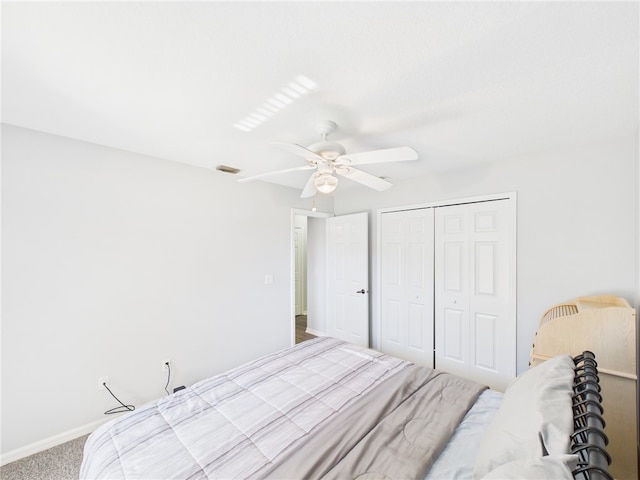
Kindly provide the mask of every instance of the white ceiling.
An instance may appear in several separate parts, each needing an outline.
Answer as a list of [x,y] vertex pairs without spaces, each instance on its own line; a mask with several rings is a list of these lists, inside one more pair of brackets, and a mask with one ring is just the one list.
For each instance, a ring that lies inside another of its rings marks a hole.
[[[314,127],[319,120],[333,119],[341,129],[331,137],[353,153],[408,144],[418,151],[419,161],[362,167],[371,173],[393,180],[496,160],[513,159],[551,149],[634,132],[638,129],[639,12],[637,2],[492,2],[297,2],[2,2],[2,122],[211,169],[222,163],[242,169],[242,176],[305,164],[302,158],[270,145],[271,141],[292,142],[306,146],[319,140]],[[233,127],[299,74],[317,82],[317,87],[248,133]],[[267,178],[275,183],[302,188],[309,172]]]

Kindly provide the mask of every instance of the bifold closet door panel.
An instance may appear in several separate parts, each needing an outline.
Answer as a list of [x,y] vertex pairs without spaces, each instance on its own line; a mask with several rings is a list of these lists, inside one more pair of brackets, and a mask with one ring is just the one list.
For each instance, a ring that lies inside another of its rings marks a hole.
[[417,364],[433,367],[433,349],[434,345],[433,326],[433,208],[425,208],[416,210],[382,213],[381,218],[381,313],[381,351],[412,361]]
[[502,391],[515,376],[516,368],[516,323],[513,285],[515,285],[515,266],[512,261],[515,245],[514,222],[511,216],[511,207],[508,200],[496,200],[435,208],[435,364],[436,368],[467,377]]

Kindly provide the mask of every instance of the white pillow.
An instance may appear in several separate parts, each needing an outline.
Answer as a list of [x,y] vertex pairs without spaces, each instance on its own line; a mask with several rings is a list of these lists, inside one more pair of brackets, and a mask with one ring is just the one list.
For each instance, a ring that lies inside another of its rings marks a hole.
[[483,480],[509,480],[513,479],[542,480],[550,480],[548,479],[561,480],[563,479],[570,480],[574,479],[572,472],[577,466],[579,459],[577,455],[568,455],[547,456],[532,460],[517,460],[500,466],[483,477]]
[[570,436],[573,432],[572,390],[574,375],[574,363],[570,355],[562,355],[545,362],[523,373],[510,384],[505,392],[502,404],[488,428],[479,449],[474,468],[474,478],[481,478],[499,466],[515,460],[533,460],[542,456],[541,439],[550,456],[569,453],[570,443]]

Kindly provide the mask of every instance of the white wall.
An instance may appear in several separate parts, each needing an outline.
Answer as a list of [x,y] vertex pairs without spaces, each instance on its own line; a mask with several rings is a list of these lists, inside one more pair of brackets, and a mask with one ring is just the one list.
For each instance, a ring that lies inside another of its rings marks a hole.
[[[435,173],[429,176],[396,183],[392,188],[382,194],[359,189],[357,194],[335,196],[335,211],[337,215],[363,211],[372,211],[371,239],[374,253],[377,246],[375,210],[382,208],[513,191],[518,193],[517,293],[517,367],[519,373],[527,368],[532,341],[542,312],[552,304],[584,295],[607,293],[623,296],[633,303],[637,299],[638,251],[636,225],[639,217],[637,200],[638,178],[636,171],[638,156],[634,135],[603,143],[488,164],[472,169]],[[377,272],[376,257],[372,252],[372,294],[373,318],[376,318],[377,293],[375,289]]]
[[[298,190],[261,183],[237,184],[234,176],[14,127],[2,125],[2,449],[4,454],[104,419],[103,411],[118,404],[96,386],[99,377],[109,375],[113,390],[123,401],[137,405],[164,395],[165,374],[161,370],[162,359],[172,359],[172,386],[189,384],[264,353],[288,346],[291,340],[290,281],[291,207],[309,207],[299,199]],[[264,285],[264,274],[274,274],[274,285]]]

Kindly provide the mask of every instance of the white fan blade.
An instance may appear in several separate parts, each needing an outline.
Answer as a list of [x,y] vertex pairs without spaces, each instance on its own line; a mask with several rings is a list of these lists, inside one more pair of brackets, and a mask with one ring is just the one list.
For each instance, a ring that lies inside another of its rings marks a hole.
[[316,192],[316,188],[314,182],[315,179],[317,174],[314,172],[310,177],[305,186],[301,194],[301,198],[305,198],[312,197]]
[[379,191],[384,191],[393,185],[390,182],[363,171],[350,167],[338,167],[334,170],[340,175]]
[[415,160],[419,157],[417,153],[412,147],[397,147],[372,151],[353,154],[349,154],[341,156],[336,159],[336,165],[358,165],[380,163],[394,162]]
[[274,171],[256,175],[239,179],[238,178],[238,182],[241,183],[256,180],[264,177],[292,172],[296,171],[300,171],[316,169],[317,167],[313,165],[303,165],[305,166],[294,167],[277,171]]
[[304,147],[297,144],[286,143],[282,142],[272,142],[272,144],[297,155],[302,156],[307,159],[312,159],[316,161],[320,161],[324,162],[323,157],[316,153]]

